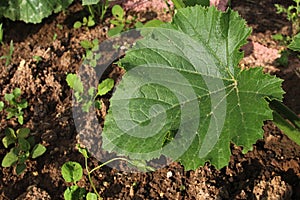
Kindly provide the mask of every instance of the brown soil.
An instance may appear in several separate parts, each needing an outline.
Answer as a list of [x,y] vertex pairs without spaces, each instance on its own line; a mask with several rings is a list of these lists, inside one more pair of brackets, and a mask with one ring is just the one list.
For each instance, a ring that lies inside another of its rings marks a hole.
[[[4,60],[0,60],[0,84],[1,98],[15,87],[20,87],[30,106],[25,112],[24,125],[31,129],[37,140],[47,146],[47,152],[35,160],[28,161],[26,171],[18,177],[13,168],[1,168],[0,175],[0,199],[63,199],[63,193],[67,186],[61,175],[61,166],[67,161],[71,160],[84,164],[84,159],[75,148],[76,144],[76,132],[71,110],[72,93],[65,80],[67,73],[74,73],[79,69],[84,51],[79,42],[85,39],[90,39],[98,38],[100,42],[106,39],[108,21],[89,29],[84,28],[78,29],[72,28],[74,22],[82,18],[82,6],[78,3],[74,3],[68,10],[44,20],[40,25],[30,25],[19,22],[4,21],[5,43],[0,51],[0,55],[5,54],[8,50],[10,40],[14,41],[14,53],[10,64],[6,68]],[[179,163],[174,163],[164,168],[151,173],[122,173],[108,167],[104,167],[94,173],[92,177],[99,192],[104,199],[252,199],[300,199],[300,147],[284,135],[271,121],[267,121],[263,127],[264,137],[253,145],[253,150],[244,155],[241,148],[231,145],[232,155],[228,166],[218,170],[208,164],[193,171],[185,171]],[[252,44],[248,45],[245,58],[241,63],[241,67],[253,67],[258,64],[267,66],[266,70],[284,79],[283,86],[285,92],[284,101],[295,113],[300,114],[300,94],[299,90],[300,82],[299,72],[300,62],[292,56],[288,67],[277,66],[273,59],[265,59],[267,54],[256,53],[255,48],[258,43],[271,51],[282,49],[278,43],[272,40],[271,35],[277,33],[289,34],[291,24],[282,16],[275,13],[274,2],[288,5],[291,1],[263,0],[258,2],[247,0],[245,1],[232,1],[233,9],[237,10],[254,30],[249,40]],[[157,17],[166,20],[170,19],[170,15],[165,12],[156,12],[152,10],[147,13],[138,13],[139,19],[146,20]],[[2,140],[3,130],[7,127],[19,127],[14,120],[7,120],[1,115],[0,136]],[[121,71],[115,66],[111,66],[106,73],[108,77],[119,78]],[[85,177],[78,184],[91,191],[89,181]],[[0,161],[8,152],[0,143]],[[89,166],[93,167],[99,164],[96,159],[90,159]],[[39,56],[43,59],[38,62],[32,56]],[[109,95],[103,98],[104,103],[108,101]]]

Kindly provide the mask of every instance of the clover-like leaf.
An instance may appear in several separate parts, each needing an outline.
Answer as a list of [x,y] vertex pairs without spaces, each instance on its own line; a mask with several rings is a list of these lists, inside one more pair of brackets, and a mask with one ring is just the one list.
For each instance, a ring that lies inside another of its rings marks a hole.
[[225,12],[218,11],[213,7],[207,8],[196,6],[178,10],[171,23],[157,28],[142,29],[143,39],[137,41],[135,47],[129,51],[121,62],[122,66],[127,70],[110,101],[110,107],[107,115],[102,134],[103,140],[103,148],[134,159],[149,160],[163,155],[181,162],[187,169],[195,169],[209,160],[217,169],[227,165],[230,157],[230,142],[243,146],[244,153],[250,150],[257,139],[262,138],[263,132],[262,128],[264,120],[272,119],[272,112],[268,106],[266,99],[282,99],[283,91],[281,87],[282,80],[264,73],[261,68],[256,68],[245,70],[238,69],[238,64],[243,56],[239,49],[244,44],[251,31],[237,13],[229,9]]
[[83,174],[83,170],[80,164],[76,162],[70,161],[65,163],[64,163],[62,167],[62,175],[65,181],[68,182],[76,182],[80,180]]

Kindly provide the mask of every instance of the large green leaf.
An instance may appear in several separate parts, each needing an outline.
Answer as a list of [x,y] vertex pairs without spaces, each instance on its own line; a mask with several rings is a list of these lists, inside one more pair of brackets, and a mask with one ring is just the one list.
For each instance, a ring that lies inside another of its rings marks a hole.
[[300,33],[298,33],[298,34],[294,36],[292,41],[288,46],[288,48],[292,49],[294,51],[300,51]]
[[7,1],[1,1],[0,4],[0,11],[2,15],[14,21],[15,20],[21,20],[27,23],[39,23],[41,22],[43,18],[47,17],[53,13],[53,12],[57,13],[66,8],[74,1],[72,0],[9,0]]
[[238,49],[244,44],[251,31],[237,13],[229,10],[225,13],[217,11],[214,7],[206,8],[196,6],[179,10],[172,22],[160,28],[153,28],[142,31],[144,38],[137,42],[134,48],[128,52],[121,62],[127,71],[112,97],[109,111],[106,117],[103,133],[103,149],[110,151],[114,151],[132,158],[149,160],[164,155],[180,162],[188,169],[194,169],[208,161],[219,168],[227,165],[230,155],[230,142],[244,146],[244,152],[250,150],[257,139],[262,138],[262,132],[263,120],[272,119],[272,112],[269,108],[266,98],[281,100],[283,92],[281,88],[281,80],[263,73],[261,68],[257,68],[241,71],[237,66],[243,55]]

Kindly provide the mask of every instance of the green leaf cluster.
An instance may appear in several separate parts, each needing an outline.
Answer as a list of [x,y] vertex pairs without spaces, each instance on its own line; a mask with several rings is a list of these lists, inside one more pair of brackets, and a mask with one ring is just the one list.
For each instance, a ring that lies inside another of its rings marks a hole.
[[88,168],[87,167],[87,159],[89,158],[88,153],[86,149],[82,148],[78,145],[79,151],[84,157],[85,159],[85,166],[88,173],[88,177],[91,184],[95,193],[91,192],[87,192],[85,189],[78,186],[77,183],[83,176],[83,169],[79,162],[69,161],[63,164],[61,171],[63,177],[65,181],[69,183],[73,183],[73,185],[67,188],[64,193],[64,199],[67,200],[80,199],[93,200],[102,199],[96,190],[92,180],[90,176],[90,172]]
[[89,88],[86,95],[85,91],[84,93],[84,88],[81,80],[79,76],[75,74],[69,74],[67,75],[66,80],[68,85],[74,90],[74,94],[76,101],[82,105],[82,110],[85,112],[89,112],[90,108],[94,103],[95,108],[101,109],[101,102],[95,98],[99,97],[97,96],[102,96],[106,94],[110,91],[111,91],[114,86],[114,80],[110,78],[108,78],[104,80],[99,84],[98,85],[96,90],[94,87]]
[[26,168],[26,163],[25,165],[26,160],[30,159],[30,158],[34,159],[44,154],[47,148],[40,144],[35,144],[34,136],[30,136],[30,130],[27,128],[21,128],[16,131],[16,132],[11,128],[6,128],[5,131],[5,136],[2,140],[2,142],[5,148],[9,148],[12,145],[14,145],[10,150],[4,157],[2,161],[2,167],[10,167],[14,165],[16,165],[16,172],[18,175],[22,173]]
[[125,11],[123,9],[120,5],[114,5],[112,9],[113,19],[109,22],[115,26],[108,31],[108,36],[111,37],[112,37],[119,34],[124,31],[128,30],[128,25],[133,24],[135,28],[140,29],[138,28],[157,27],[164,23],[160,20],[154,19],[149,21],[144,24],[143,23],[139,21],[135,21],[135,18],[128,20],[130,19],[126,19]]
[[[16,117],[18,120],[19,124],[23,125],[23,113],[24,115],[23,109],[27,108],[28,104],[26,100],[27,99],[21,99],[21,92],[20,88],[15,88],[12,93],[6,94],[5,94],[4,98],[8,105],[6,109],[5,107],[5,110],[7,114],[7,119],[11,119],[12,117]],[[4,109],[4,102],[0,101],[0,111]]]
[[133,21],[129,20],[126,20],[126,18],[125,13],[123,9],[120,5],[114,5],[112,8],[112,14],[114,18],[115,19],[111,19],[110,22],[112,24],[116,26],[108,31],[108,36],[111,37],[120,33],[124,30],[125,30],[125,25],[128,24],[129,24]]
[[98,52],[99,48],[99,40],[97,39],[95,39],[91,41],[85,40],[81,41],[80,44],[86,51],[86,52],[83,58],[83,64],[93,67],[96,67],[97,63],[97,61],[101,58],[101,54]]
[[94,18],[91,16],[87,16],[89,17],[84,17],[82,21],[83,22],[77,21],[75,22],[73,26],[73,27],[77,29],[83,26],[92,27],[96,24]]

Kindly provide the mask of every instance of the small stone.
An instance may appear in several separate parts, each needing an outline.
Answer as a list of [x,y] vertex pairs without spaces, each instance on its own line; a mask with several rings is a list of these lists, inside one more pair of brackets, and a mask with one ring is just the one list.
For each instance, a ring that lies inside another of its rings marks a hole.
[[173,176],[173,173],[170,171],[168,171],[167,174],[167,178],[169,178]]

